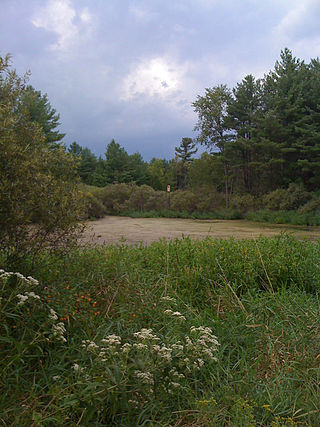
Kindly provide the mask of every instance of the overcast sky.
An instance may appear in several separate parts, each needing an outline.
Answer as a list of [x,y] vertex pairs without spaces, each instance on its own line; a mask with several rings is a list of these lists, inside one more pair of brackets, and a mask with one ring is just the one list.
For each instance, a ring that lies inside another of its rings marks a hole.
[[60,113],[61,131],[66,132],[65,145],[77,140],[80,145],[89,147],[96,155],[103,154],[112,137],[130,153],[139,151],[146,161],[154,157],[171,158],[182,137],[195,137],[193,130],[197,118],[190,104],[207,88],[222,83],[232,87],[248,73],[260,78],[273,67],[282,49],[288,46],[296,57],[306,60],[320,56],[320,0],[0,0],[0,56],[11,52],[14,66],[20,75],[30,69],[32,73],[30,82],[35,89],[47,94],[51,105]]

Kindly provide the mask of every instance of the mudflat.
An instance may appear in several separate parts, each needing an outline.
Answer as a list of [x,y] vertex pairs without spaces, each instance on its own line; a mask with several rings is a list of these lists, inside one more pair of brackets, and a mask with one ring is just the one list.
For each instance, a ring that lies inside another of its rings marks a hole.
[[297,226],[272,224],[264,224],[242,220],[204,220],[184,219],[162,218],[135,218],[125,217],[107,216],[98,220],[87,222],[87,228],[81,242],[87,243],[104,244],[124,242],[130,244],[136,244],[140,242],[147,244],[158,240],[164,238],[168,240],[188,236],[193,239],[203,239],[207,237],[218,238],[256,238],[260,236],[274,236],[284,232],[293,235],[299,239],[316,240],[320,240],[320,227]]

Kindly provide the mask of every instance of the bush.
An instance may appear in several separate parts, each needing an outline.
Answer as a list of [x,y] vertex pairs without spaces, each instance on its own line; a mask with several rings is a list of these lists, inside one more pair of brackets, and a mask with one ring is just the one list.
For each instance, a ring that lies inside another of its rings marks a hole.
[[301,214],[307,214],[320,215],[320,199],[316,198],[318,199],[313,199],[309,201],[305,204],[299,208],[298,212]]
[[130,197],[134,189],[135,185],[133,184],[128,184],[122,183],[120,184],[112,184],[107,186],[103,188],[101,195],[101,200],[108,214],[120,214],[125,208],[125,203]]
[[149,186],[145,185],[140,186],[132,186],[132,191],[130,196],[128,200],[124,204],[124,209],[127,210],[139,211],[160,210],[166,208],[166,192],[156,191]]
[[224,208],[225,204],[225,199],[224,194],[220,193],[210,186],[203,186],[194,191],[193,189],[193,193],[197,195],[197,210],[200,212],[210,212]]
[[287,189],[278,189],[268,194],[263,197],[263,205],[266,209],[275,210],[293,210],[297,209],[311,199],[312,197],[311,193],[308,193],[303,187],[303,186],[291,183]]
[[[25,253],[32,252],[36,255],[36,251],[43,246],[58,247],[65,245],[75,238],[79,230],[78,223],[83,215],[83,205],[77,185],[75,160],[59,145],[53,146],[47,143],[43,130],[39,125],[31,121],[29,115],[22,102],[22,98],[26,91],[25,81],[17,76],[15,72],[9,69],[9,56],[4,59],[0,58],[0,182],[1,186],[0,209],[0,248],[5,248],[14,257],[19,257],[23,258]],[[33,226],[36,221],[37,227]]]
[[246,194],[241,196],[239,195],[233,195],[230,200],[230,208],[233,209],[237,210],[239,212],[244,213],[255,209],[257,204],[257,200],[251,195],[250,194]]
[[106,209],[102,202],[98,197],[93,194],[89,192],[85,194],[85,202],[86,208],[85,213],[85,217],[91,219],[96,219],[104,217],[106,213]]
[[177,190],[171,194],[171,207],[173,210],[180,211],[187,211],[188,213],[192,213],[192,212],[197,210],[197,206],[198,200],[197,196],[192,192],[191,191],[187,191]]

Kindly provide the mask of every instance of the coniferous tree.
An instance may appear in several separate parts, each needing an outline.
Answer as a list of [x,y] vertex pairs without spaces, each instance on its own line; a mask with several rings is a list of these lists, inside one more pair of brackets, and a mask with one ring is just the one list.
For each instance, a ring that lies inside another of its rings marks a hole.
[[35,90],[32,86],[28,85],[25,89],[21,97],[21,101],[31,122],[35,122],[40,125],[46,139],[46,142],[52,147],[54,147],[61,142],[65,135],[64,133],[60,133],[57,129],[60,124],[60,116],[50,104],[46,94],[42,95],[40,91]]
[[184,137],[181,142],[179,147],[175,147],[175,155],[179,158],[181,163],[180,168],[181,175],[179,178],[179,188],[185,189],[187,184],[188,171],[190,164],[192,155],[193,155],[197,152],[197,148],[195,148],[196,144],[193,142],[192,138]]

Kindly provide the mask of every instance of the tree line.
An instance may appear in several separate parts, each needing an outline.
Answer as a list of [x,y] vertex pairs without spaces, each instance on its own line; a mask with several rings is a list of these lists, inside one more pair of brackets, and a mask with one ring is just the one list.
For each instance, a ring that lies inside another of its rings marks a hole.
[[[134,183],[138,186],[147,185],[155,191],[165,191],[168,184],[175,190],[180,190],[181,207],[190,199],[190,211],[207,209],[206,200],[212,196],[212,206],[239,207],[246,210],[256,206],[256,200],[266,200],[262,206],[283,209],[283,199],[288,198],[286,209],[295,209],[309,201],[318,209],[319,202],[318,193],[320,180],[320,62],[318,58],[307,63],[294,57],[290,49],[284,49],[273,69],[259,79],[247,74],[232,90],[223,84],[205,89],[204,95],[199,95],[192,105],[198,117],[195,127],[197,138],[184,137],[175,148],[174,158],[168,159],[153,158],[150,162],[145,162],[139,153],[130,154],[113,139],[107,146],[104,155],[97,158],[90,149],[73,142],[68,149],[63,142],[64,134],[59,131],[59,115],[50,104],[48,97],[28,84],[28,74],[20,78],[11,67],[9,55],[0,59],[0,244],[8,248],[21,247],[34,238],[36,242],[47,241],[50,235],[55,242],[62,241],[62,236],[68,236],[83,215],[83,201],[78,184],[79,180],[92,186],[105,187],[109,184],[121,184]],[[193,158],[200,144],[207,150],[199,158]],[[29,226],[38,222],[37,235]],[[193,201],[195,194],[198,198],[196,209]]]
[[[194,128],[198,134],[196,138],[183,138],[179,146],[175,148],[175,156],[170,160],[154,158],[149,163],[144,162],[139,152],[129,156],[124,148],[112,140],[105,151],[105,159],[96,157],[88,148],[82,148],[75,142],[68,148],[79,160],[79,174],[84,183],[99,186],[104,186],[111,183],[135,182],[139,185],[146,184],[157,190],[165,190],[166,184],[171,184],[173,189],[194,189],[204,186],[209,186],[224,193],[227,206],[231,194],[260,196],[280,188],[288,188],[290,184],[302,185],[307,191],[316,191],[320,183],[320,59],[311,59],[309,64],[294,57],[290,49],[283,49],[274,68],[258,80],[252,75],[247,75],[232,90],[223,84],[205,89],[204,95],[199,95],[192,105],[199,118]],[[207,149],[199,159],[192,158],[196,151],[196,145],[202,145]]]

